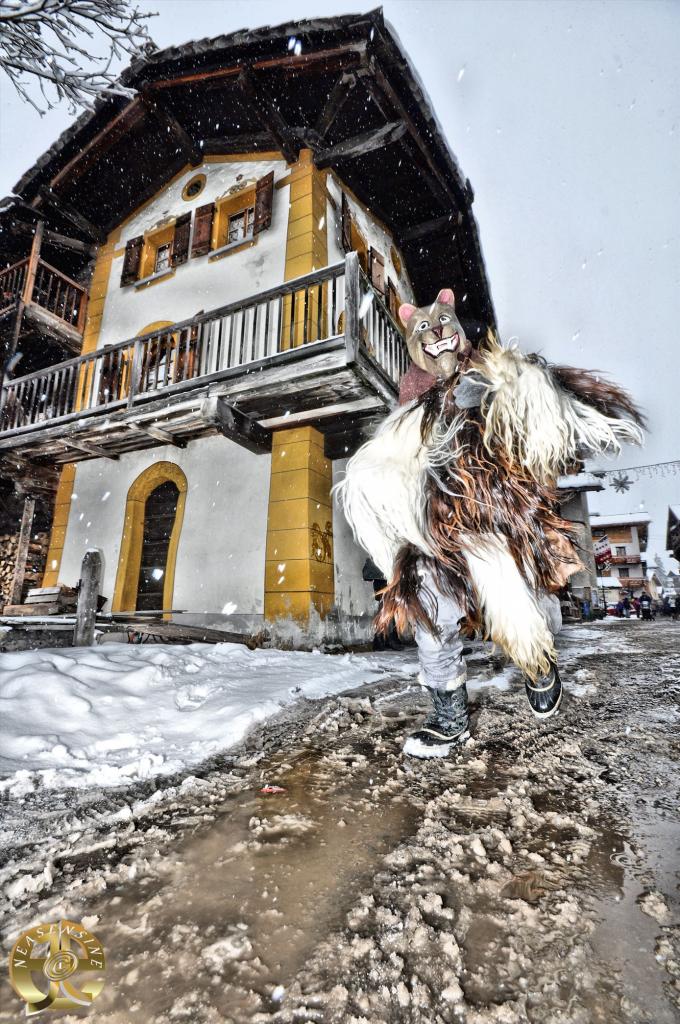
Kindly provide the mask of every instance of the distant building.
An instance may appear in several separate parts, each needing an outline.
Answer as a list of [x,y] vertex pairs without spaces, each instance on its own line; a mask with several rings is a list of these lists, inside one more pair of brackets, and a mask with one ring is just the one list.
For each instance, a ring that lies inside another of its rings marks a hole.
[[594,555],[587,493],[594,491],[600,491],[604,489],[602,482],[591,473],[580,473],[561,477],[558,482],[558,487],[561,516],[576,526],[576,545],[585,569],[572,576],[569,582],[569,588],[576,597],[598,604],[601,595],[598,591],[597,571]]
[[608,565],[600,569],[601,578],[618,578],[622,588],[622,594],[626,592],[632,595],[639,594],[648,589],[646,576],[647,570],[646,560],[643,556],[647,545],[650,516],[644,513],[627,513],[607,516],[594,514],[591,516],[592,538],[594,542],[604,538],[608,539],[611,552]]
[[668,513],[666,546],[668,550],[672,551],[674,558],[680,561],[680,505],[669,506]]

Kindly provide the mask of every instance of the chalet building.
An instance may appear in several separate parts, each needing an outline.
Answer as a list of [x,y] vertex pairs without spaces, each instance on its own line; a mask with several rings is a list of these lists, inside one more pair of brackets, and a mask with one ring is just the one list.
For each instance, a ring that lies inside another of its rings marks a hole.
[[604,516],[592,513],[591,520],[593,542],[607,537],[611,551],[608,567],[601,569],[603,579],[616,578],[621,585],[623,594],[638,595],[647,589],[647,565],[644,556],[647,545],[650,516],[644,513],[632,513]]
[[[0,245],[6,269],[0,274],[0,337],[6,372],[0,422],[0,472],[27,495],[22,540],[31,533],[30,501],[54,502],[43,586],[75,586],[86,549],[101,549],[106,610],[170,610],[179,620],[253,625],[264,620],[326,621],[338,633],[374,610],[372,590],[360,577],[365,554],[357,547],[330,496],[348,457],[393,406],[408,357],[396,316],[400,301],[429,302],[442,286],[453,286],[462,323],[474,342],[495,323],[472,207],[473,191],[457,166],[415,73],[379,10],[370,14],[298,23],[187,43],[135,60],[120,79],[133,98],[109,97],[75,122],[22,178],[0,212]],[[18,559],[13,592],[20,594],[22,567]]]
[[588,493],[605,490],[600,478],[593,474],[583,471],[575,474],[562,476],[558,482],[558,490],[560,515],[574,525],[574,539],[583,568],[570,578],[568,586],[571,593],[579,600],[599,604],[598,578],[593,548],[592,530],[588,502]]

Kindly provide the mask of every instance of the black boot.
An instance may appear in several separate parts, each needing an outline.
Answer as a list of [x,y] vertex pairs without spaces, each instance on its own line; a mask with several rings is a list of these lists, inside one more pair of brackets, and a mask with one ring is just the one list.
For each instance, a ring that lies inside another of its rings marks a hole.
[[429,689],[433,705],[433,709],[420,727],[406,739],[403,750],[405,754],[420,758],[435,758],[448,756],[453,747],[462,743],[469,738],[469,721],[467,707],[467,694],[465,682],[463,685],[451,691]]
[[535,681],[525,679],[525,687],[528,700],[532,711],[535,716],[542,719],[549,718],[558,712],[562,698],[562,686],[556,665],[553,664],[549,673]]

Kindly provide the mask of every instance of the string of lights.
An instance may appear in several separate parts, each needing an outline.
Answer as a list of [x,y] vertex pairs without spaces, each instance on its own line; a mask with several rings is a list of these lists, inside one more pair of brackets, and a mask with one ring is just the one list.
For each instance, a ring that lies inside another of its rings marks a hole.
[[611,484],[617,492],[622,493],[627,492],[633,483],[645,478],[672,476],[680,474],[680,459],[650,464],[606,470],[596,469],[592,471],[593,475],[600,479],[611,478]]

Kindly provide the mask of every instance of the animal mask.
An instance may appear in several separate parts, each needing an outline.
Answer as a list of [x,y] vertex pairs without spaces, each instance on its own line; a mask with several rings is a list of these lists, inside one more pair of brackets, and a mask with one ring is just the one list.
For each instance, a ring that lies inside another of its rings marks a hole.
[[402,304],[399,309],[399,317],[406,329],[406,343],[411,358],[420,368],[437,377],[447,378],[456,372],[459,363],[467,357],[471,350],[471,346],[455,313],[454,304],[454,292],[450,289],[442,289],[431,307],[419,308],[407,303]]

